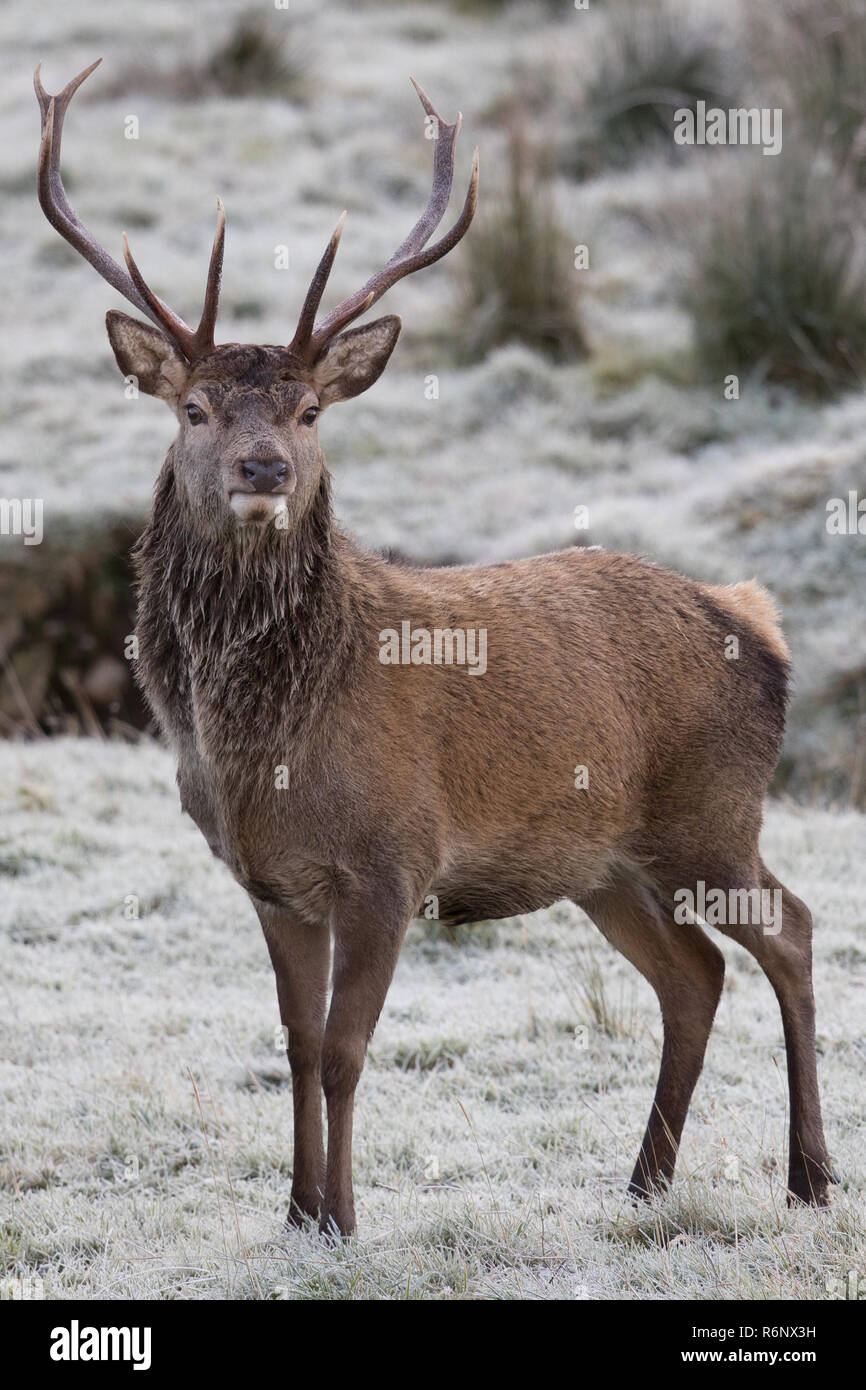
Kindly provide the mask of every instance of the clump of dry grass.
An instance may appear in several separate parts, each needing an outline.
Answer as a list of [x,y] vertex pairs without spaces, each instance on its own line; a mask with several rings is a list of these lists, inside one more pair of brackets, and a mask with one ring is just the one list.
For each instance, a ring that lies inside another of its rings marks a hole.
[[585,1017],[592,1027],[609,1039],[634,1039],[640,1030],[641,1022],[636,1000],[633,981],[628,997],[622,989],[618,998],[613,997],[608,969],[593,949],[587,948],[576,953],[572,980]]
[[540,155],[519,134],[511,133],[508,155],[508,186],[504,197],[481,212],[467,242],[462,296],[459,308],[461,354],[473,359],[509,342],[520,341],[559,361],[584,357],[587,348],[578,310],[576,274],[573,265],[573,249],[557,219],[549,174]]
[[272,25],[253,15],[240,17],[223,41],[213,50],[205,64],[203,74],[221,92],[230,96],[273,93],[286,96],[299,95],[306,90],[307,65],[300,50]]
[[[518,10],[520,0],[451,0],[451,4],[457,12],[481,17],[500,16],[510,10]],[[545,10],[551,17],[562,16],[567,10],[567,6],[563,5],[561,0],[538,0],[539,8]]]
[[174,100],[199,100],[209,97],[279,96],[290,101],[304,101],[309,94],[310,60],[308,49],[287,20],[262,19],[255,12],[238,17],[227,33],[208,49],[202,57],[182,60],[172,67],[156,68],[149,61],[137,60],[128,66],[107,89],[103,84],[102,97],[124,94],[138,86],[169,96]]
[[574,116],[572,134],[560,157],[563,169],[579,177],[588,176],[604,166],[625,166],[648,147],[676,149],[673,140],[674,111],[685,106],[694,110],[698,100],[727,104],[732,91],[727,58],[714,29],[689,19],[670,3],[650,3],[618,7],[610,15],[579,107]]
[[748,21],[749,47],[757,77],[777,87],[784,102],[785,119],[794,118],[813,147],[826,148],[862,187],[866,182],[866,5],[863,0],[823,0],[818,7],[809,0],[783,0],[779,5],[757,8]]
[[698,352],[707,372],[718,374],[749,372],[757,378],[783,382],[820,395],[862,385],[866,339],[866,265],[854,230],[861,216],[848,184],[834,169],[812,164],[811,150],[788,147],[778,159],[767,160],[713,186],[710,202],[697,236],[689,229],[692,263],[682,294],[683,305],[692,315]]

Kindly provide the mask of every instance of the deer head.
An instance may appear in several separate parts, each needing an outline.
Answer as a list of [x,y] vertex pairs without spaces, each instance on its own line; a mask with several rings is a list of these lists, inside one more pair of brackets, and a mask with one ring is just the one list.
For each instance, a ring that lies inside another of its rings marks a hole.
[[43,89],[38,66],[33,79],[43,121],[37,185],[40,203],[51,225],[118,291],[151,322],[146,324],[114,309],[106,315],[108,336],[121,372],[136,377],[140,391],[164,399],[178,417],[179,431],[171,454],[179,501],[195,529],[223,537],[272,523],[287,531],[295,530],[317,492],[325,466],[317,435],[317,416],[333,402],[348,399],[368,389],[381,375],[399,336],[401,319],[391,314],[361,326],[348,327],[397,281],[445,256],[462,239],[472,220],[477,200],[478,153],[476,148],[468,191],[460,217],[447,234],[431,245],[426,245],[444,216],[451,195],[455,146],[463,117],[449,125],[441,120],[423,90],[411,79],[436,133],[432,190],[425,211],[383,268],[317,323],[317,315],[347,216],[343,212],[310,284],[292,340],[287,346],[214,344],[225,236],[225,217],[221,200],[200,322],[194,331],[148,287],[123,236],[125,269],[102,248],[77,217],[68,201],[60,171],[62,125],[72,96],[101,60],[97,60],[52,97]]

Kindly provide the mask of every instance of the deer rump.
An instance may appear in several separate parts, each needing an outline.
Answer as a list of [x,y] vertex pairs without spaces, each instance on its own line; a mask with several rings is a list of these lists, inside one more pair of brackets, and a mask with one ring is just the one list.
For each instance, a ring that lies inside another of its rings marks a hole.
[[[442,589],[451,623],[461,609],[474,626],[486,628],[488,672],[474,681],[458,669],[405,668],[398,677],[401,709],[417,700],[417,739],[436,748],[437,776],[428,776],[415,804],[435,805],[441,862],[429,891],[435,916],[454,925],[530,912],[568,897],[582,904],[621,877],[640,873],[666,900],[683,868],[678,845],[704,841],[708,832],[740,845],[745,830],[757,837],[763,799],[782,744],[789,669],[778,628],[773,645],[750,617],[745,594],[738,609],[726,590],[711,590],[630,557],[575,550],[495,568],[428,575],[431,590]],[[426,679],[433,686],[429,700],[417,687]],[[737,642],[738,657],[727,659],[732,636]],[[764,592],[754,587],[755,606],[760,611]]]

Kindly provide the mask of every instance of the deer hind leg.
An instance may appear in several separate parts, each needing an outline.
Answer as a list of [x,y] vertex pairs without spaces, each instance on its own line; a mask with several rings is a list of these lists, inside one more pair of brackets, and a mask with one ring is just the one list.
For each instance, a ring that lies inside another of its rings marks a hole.
[[325,1182],[321,1069],[330,956],[330,936],[327,926],[310,923],[294,915],[262,904],[257,906],[275,973],[281,1021],[287,1033],[287,1048],[292,1077],[294,1124],[293,1180],[287,1225],[300,1225],[306,1217],[319,1217]]
[[604,890],[580,904],[606,937],[648,980],[658,996],[663,1020],[663,1044],[659,1078],[649,1121],[629,1186],[630,1193],[645,1198],[672,1179],[679,1145],[693,1091],[702,1068],[706,1046],[723,986],[724,956],[698,926],[678,926],[649,890],[636,883]]
[[780,901],[781,911],[771,923],[741,922],[720,924],[720,929],[747,949],[758,962],[770,981],[780,1006],[786,1049],[790,1106],[788,1201],[824,1206],[828,1203],[828,1184],[835,1180],[824,1136],[818,1084],[815,1036],[815,1005],[812,982],[812,916],[807,906],[760,863],[758,878],[763,891],[780,894],[780,899],[768,899],[771,906]]

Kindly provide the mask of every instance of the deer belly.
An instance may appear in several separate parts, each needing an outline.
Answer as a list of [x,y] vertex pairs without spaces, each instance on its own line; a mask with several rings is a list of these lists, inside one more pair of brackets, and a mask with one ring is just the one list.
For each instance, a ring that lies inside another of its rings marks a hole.
[[520,850],[516,847],[507,855],[492,857],[480,855],[472,862],[455,865],[433,884],[420,915],[436,918],[451,925],[510,917],[544,908],[564,898],[577,898],[588,892],[603,879],[606,865],[601,861],[574,852],[546,862],[531,842],[526,842]]

